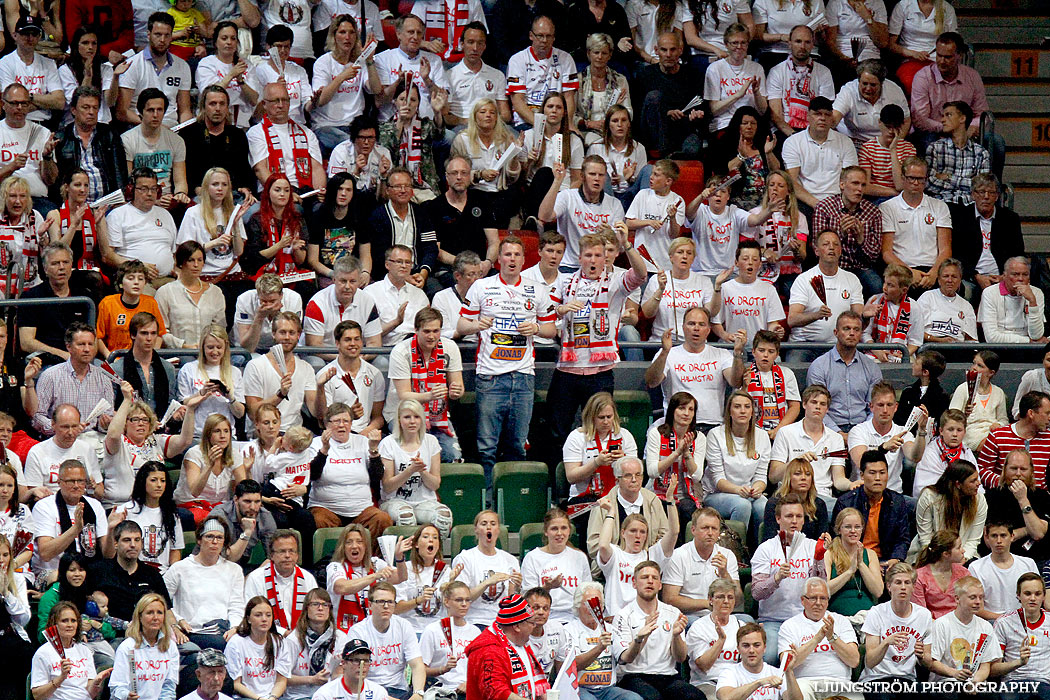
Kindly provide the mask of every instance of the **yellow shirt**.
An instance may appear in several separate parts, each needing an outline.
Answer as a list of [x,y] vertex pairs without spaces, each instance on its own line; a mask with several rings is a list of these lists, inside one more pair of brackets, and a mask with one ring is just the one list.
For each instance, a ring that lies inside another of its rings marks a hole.
[[[172,7],[167,10],[167,13],[171,15],[175,20],[174,34],[188,29],[196,23],[198,26],[202,26],[206,20],[205,16],[197,9],[193,8],[185,12],[180,11]],[[173,45],[185,47],[195,47],[203,42],[202,38],[198,36],[189,36],[186,38],[171,41]]]

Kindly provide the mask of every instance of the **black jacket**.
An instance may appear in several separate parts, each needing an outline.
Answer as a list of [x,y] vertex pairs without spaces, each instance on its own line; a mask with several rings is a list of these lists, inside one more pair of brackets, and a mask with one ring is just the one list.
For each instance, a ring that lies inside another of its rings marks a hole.
[[[102,174],[105,194],[124,188],[128,181],[127,172],[127,160],[122,142],[109,125],[100,123],[96,127],[92,145],[92,151],[95,162]],[[82,141],[75,131],[75,123],[70,123],[58,133],[59,140],[54,152],[60,176],[54,187],[54,201],[62,201],[57,189],[72,170],[80,168],[83,151]]]
[[[433,274],[437,266],[438,245],[435,228],[426,210],[421,206],[411,202],[409,206],[415,221],[414,251],[416,263],[413,267],[413,274],[426,268],[429,274]],[[384,277],[386,251],[394,244],[394,233],[393,224],[386,204],[382,204],[373,211],[368,221],[367,240],[371,243],[372,279],[376,280]]]
[[256,191],[257,180],[250,164],[250,152],[245,131],[227,123],[222,135],[214,136],[208,133],[203,121],[198,121],[180,132],[186,147],[186,173],[191,195],[196,187],[200,187],[205,173],[212,167],[223,167],[229,172],[233,189],[246,188],[250,191]]
[[[901,493],[887,489],[884,493],[879,515],[878,533],[882,560],[895,559],[904,562],[912,538],[911,513],[905,498]],[[833,524],[839,512],[846,508],[854,508],[861,512],[866,523],[870,512],[870,503],[862,485],[838,497],[830,520]]]
[[[982,235],[974,204],[967,205],[948,203],[952,222],[952,254],[964,264],[964,278],[973,280],[976,270],[976,266],[982,250]],[[997,205],[992,223],[990,250],[1001,272],[1008,258],[1025,253],[1024,243],[1019,216],[1012,210]]]
[[921,395],[921,386],[918,379],[910,386],[905,388],[901,394],[898,407],[893,419],[894,423],[901,425],[905,424],[913,408],[920,403],[926,407],[930,417],[938,421],[943,413],[950,407],[950,397],[940,385],[938,380],[933,379],[927,389],[925,396]]

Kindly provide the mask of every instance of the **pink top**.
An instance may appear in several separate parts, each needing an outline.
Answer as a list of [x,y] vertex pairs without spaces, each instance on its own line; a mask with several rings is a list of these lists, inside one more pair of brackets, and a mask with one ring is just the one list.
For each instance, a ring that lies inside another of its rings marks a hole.
[[974,112],[973,126],[979,124],[981,114],[988,109],[984,86],[979,73],[968,66],[960,65],[957,77],[951,81],[945,80],[935,64],[930,64],[919,71],[914,78],[911,95],[911,113],[913,126],[918,130],[939,133],[941,129],[940,117],[941,109],[946,102],[960,100],[970,105]]
[[927,608],[934,620],[952,611],[957,607],[953,592],[954,583],[958,580],[971,575],[967,568],[960,564],[952,564],[951,579],[946,589],[942,590],[935,579],[930,566],[925,566],[918,569],[912,602]]

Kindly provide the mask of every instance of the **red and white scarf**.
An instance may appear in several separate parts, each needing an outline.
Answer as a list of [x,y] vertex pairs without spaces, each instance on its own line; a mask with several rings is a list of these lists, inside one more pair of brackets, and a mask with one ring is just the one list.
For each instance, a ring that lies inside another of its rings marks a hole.
[[462,58],[461,41],[463,29],[470,21],[469,14],[469,3],[465,0],[442,0],[440,8],[428,7],[424,18],[426,26],[424,37],[425,41],[441,40],[447,48],[441,57],[447,61],[457,61]]
[[[592,495],[598,498],[605,496],[611,489],[616,480],[611,463],[607,465],[598,465],[592,475],[587,487],[578,497]],[[604,451],[611,451],[622,447],[622,436],[610,434],[604,449],[597,432],[594,437],[598,455]]]
[[[677,474],[679,489],[684,487],[686,495],[699,508],[702,504],[693,489],[693,480],[685,464],[684,456],[677,460],[662,474],[653,481],[652,488],[653,492],[662,499],[666,500],[669,483],[672,474]],[[672,428],[667,436],[660,431],[661,442],[659,455],[660,461],[670,456],[677,448],[677,438]],[[690,447],[690,453],[695,453],[696,443],[694,442]]]
[[[312,164],[309,152],[309,144],[306,131],[303,127],[290,120],[287,124],[290,137],[292,141],[292,151],[297,187],[311,186],[312,181]],[[279,136],[268,116],[264,116],[262,123],[268,151],[268,166],[271,173],[280,172],[284,173],[283,154]]]
[[[759,416],[760,422],[763,416],[765,391],[761,379],[761,373],[756,363],[752,363],[747,376],[746,390],[755,403],[755,415]],[[771,370],[776,407],[779,419],[783,419],[787,410],[786,387],[782,369],[779,365],[773,364]]]
[[[368,586],[355,593],[341,596],[337,609],[336,620],[336,625],[338,629],[345,632],[354,624],[366,618],[369,610],[367,594]],[[351,581],[354,577],[354,569],[349,563],[344,561],[343,565],[346,578]],[[369,557],[365,577],[376,573]]]
[[541,667],[530,645],[523,645],[527,655],[525,661],[521,658],[498,624],[494,622],[490,627],[491,631],[504,646],[508,654],[511,670],[511,676],[510,681],[512,692],[527,700],[535,700],[544,696],[549,687]]
[[[292,274],[298,271],[292,252],[292,247],[288,246],[279,250],[272,260],[261,267],[254,277],[256,279],[266,273],[274,273],[280,275]],[[271,223],[266,232],[266,247],[271,247],[277,244],[284,236],[284,230],[285,226],[283,218],[279,221],[271,218]]]
[[413,181],[416,185],[424,185],[421,168],[422,160],[422,122],[417,113],[407,127],[402,130],[399,146],[399,164],[407,169],[411,174]]
[[[96,250],[97,246],[96,231],[96,221],[92,210],[89,206],[85,211],[82,222],[81,229],[83,244],[83,252],[81,258],[76,261],[76,269],[94,271],[101,270],[96,261]],[[69,229],[71,217],[69,202],[65,201],[59,211],[60,221],[60,234],[64,237]]]
[[810,102],[813,96],[811,92],[811,80],[813,67],[812,60],[808,65],[796,66],[794,59],[789,59],[788,67],[791,72],[788,83],[788,92],[786,98],[788,110],[788,124],[795,129],[801,130],[808,128],[808,111]]
[[884,295],[880,295],[880,309],[874,320],[872,337],[875,343],[905,343],[911,327],[911,303],[909,298],[905,295],[900,302],[895,318],[891,320],[889,316],[889,302]]
[[295,627],[304,608],[307,591],[306,580],[301,567],[295,566],[293,586],[293,607],[289,614],[282,608],[276,588],[277,573],[274,565],[271,561],[264,579],[267,599],[274,611],[274,618],[278,625],[289,630]]
[[422,602],[415,607],[417,614],[424,617],[431,617],[435,615],[440,607],[440,603],[438,597],[441,591],[437,591],[437,584],[446,566],[446,562],[441,559],[436,559],[433,566],[432,579],[429,585],[435,589],[434,595],[423,599]]
[[[418,337],[414,335],[411,340],[411,383],[413,392],[425,393],[437,386],[447,386],[446,365],[447,357],[439,341],[429,358],[424,358],[418,344]],[[448,414],[448,403],[446,398],[432,400],[425,403],[427,426],[428,431],[431,427],[440,429],[450,436],[454,435],[450,425]]]
[[0,267],[6,270],[11,263],[11,257],[17,258],[21,252],[23,268],[21,278],[22,285],[27,286],[37,279],[38,258],[40,250],[38,232],[36,228],[37,218],[35,211],[30,211],[22,214],[18,221],[12,221],[5,218],[0,220],[0,242],[8,244],[0,247]]
[[[616,330],[613,326],[609,307],[610,279],[604,270],[600,279],[598,292],[590,302],[589,315],[581,317],[575,314],[567,319],[562,330],[562,342],[561,363],[574,363],[579,362],[578,348],[590,349],[590,365],[602,365],[616,362],[617,358]],[[571,300],[584,281],[581,270],[573,274],[566,285],[563,301]]]
[[943,461],[946,466],[949,466],[961,458],[964,448],[962,444],[954,448],[947,447],[942,438],[938,437],[937,440],[937,445],[941,460]]

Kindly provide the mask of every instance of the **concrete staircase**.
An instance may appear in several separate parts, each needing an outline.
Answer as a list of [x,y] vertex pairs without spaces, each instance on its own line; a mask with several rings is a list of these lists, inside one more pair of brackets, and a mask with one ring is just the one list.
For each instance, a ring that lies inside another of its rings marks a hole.
[[1007,142],[1007,154],[1003,180],[1015,188],[1014,207],[1022,219],[1027,251],[1038,253],[1050,253],[1050,38],[1050,4],[1045,0],[954,0],[961,32],[975,50],[974,66],[983,77],[990,107],[996,118],[996,130]]

